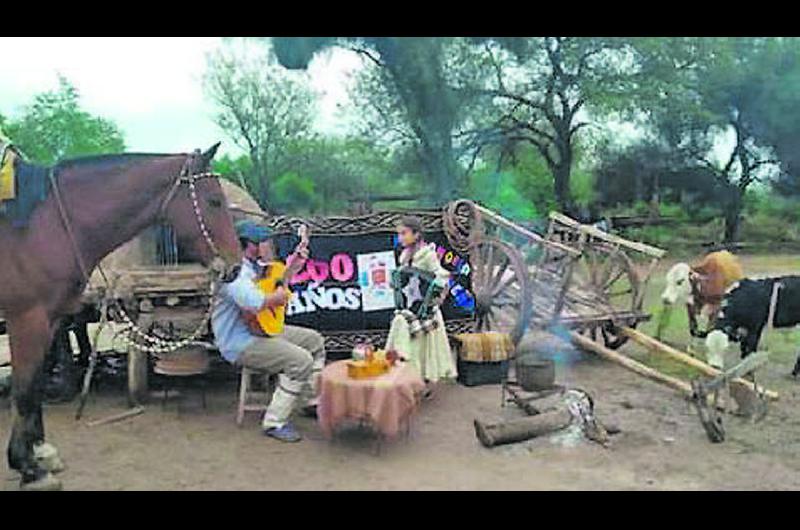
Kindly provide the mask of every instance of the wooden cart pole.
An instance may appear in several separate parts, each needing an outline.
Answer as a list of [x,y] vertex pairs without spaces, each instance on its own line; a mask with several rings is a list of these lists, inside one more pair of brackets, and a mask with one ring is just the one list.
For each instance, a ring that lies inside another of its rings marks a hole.
[[[722,372],[699,360],[629,327],[623,327],[621,332],[636,342],[654,352],[662,354],[697,369],[706,375],[716,377],[722,374]],[[731,382],[743,385],[754,391],[763,391],[764,395],[772,400],[776,400],[780,397],[777,392],[760,388],[758,390],[753,382],[738,378],[734,378]]]
[[620,365],[633,372],[652,380],[666,385],[680,392],[687,397],[692,398],[693,392],[690,384],[685,381],[663,374],[645,365],[618,353],[595,342],[575,332],[573,330],[570,334],[572,341],[585,349],[593,352],[610,361]]

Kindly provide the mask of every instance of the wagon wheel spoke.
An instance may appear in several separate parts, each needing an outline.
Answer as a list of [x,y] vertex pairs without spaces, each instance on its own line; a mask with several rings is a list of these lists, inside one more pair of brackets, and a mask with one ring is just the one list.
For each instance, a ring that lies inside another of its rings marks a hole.
[[487,293],[488,283],[490,277],[491,263],[493,256],[493,245],[491,244],[491,240],[487,240],[486,244],[482,245],[477,253],[479,257],[478,265],[476,267],[476,273],[475,277],[480,287],[480,291],[483,295]]
[[586,252],[590,261],[587,264],[589,274],[588,277],[588,283],[591,285],[597,285],[598,262],[597,253],[593,251]]
[[627,272],[624,268],[620,267],[617,271],[615,275],[603,284],[603,289],[606,290],[610,288],[615,282],[622,278],[623,275]]
[[494,265],[494,245],[486,245],[486,258],[484,264],[483,278],[483,282],[488,288],[490,285],[491,273],[493,269]]
[[621,280],[623,280],[628,271],[623,262],[621,262],[618,256],[609,256],[604,268],[603,273],[597,285],[598,289],[605,291],[609,290],[613,286]]
[[510,258],[506,255],[504,255],[500,264],[497,270],[493,275],[488,285],[491,286],[491,293],[494,295],[502,291],[509,281],[513,280],[513,275],[507,275],[508,280],[504,283],[504,276],[507,271],[510,264]]
[[505,277],[507,278],[502,278],[495,286],[491,292],[492,297],[498,296],[503,293],[513,289],[517,286],[517,292],[519,292],[518,284],[517,280],[513,274],[511,274]]
[[491,330],[498,331],[497,319],[498,320],[493,310],[490,310],[486,316],[487,330]]
[[519,296],[515,297],[511,295],[506,294],[504,295],[499,295],[493,298],[493,307],[504,307],[508,306],[519,305]]
[[476,325],[479,330],[497,330],[508,331],[514,340],[518,341],[527,324],[525,315],[530,313],[530,291],[527,284],[529,273],[517,248],[495,238],[485,236],[482,240],[472,245],[469,253],[473,272],[472,285],[476,300]]
[[478,294],[481,284],[480,273],[482,269],[482,260],[479,252],[475,252],[470,254],[469,258],[472,271],[472,281],[473,293]]

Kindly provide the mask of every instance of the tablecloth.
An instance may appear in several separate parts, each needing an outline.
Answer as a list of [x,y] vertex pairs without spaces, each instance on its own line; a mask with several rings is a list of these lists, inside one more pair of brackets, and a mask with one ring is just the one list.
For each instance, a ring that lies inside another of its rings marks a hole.
[[319,402],[317,411],[319,424],[322,431],[328,437],[332,436],[335,428],[346,420],[366,420],[385,437],[396,436],[418,407],[425,385],[419,374],[411,365],[404,363],[396,365],[386,374],[372,378],[355,380],[347,376],[347,361],[337,361],[326,366],[321,374]]

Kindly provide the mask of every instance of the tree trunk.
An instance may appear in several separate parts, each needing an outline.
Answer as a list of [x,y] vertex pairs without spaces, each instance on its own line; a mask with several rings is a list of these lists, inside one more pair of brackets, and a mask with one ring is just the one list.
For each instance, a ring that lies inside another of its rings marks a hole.
[[553,170],[555,199],[560,210],[567,215],[574,216],[576,212],[573,204],[571,198],[570,175],[571,177],[571,163],[560,162],[554,166]]
[[577,215],[576,209],[572,200],[571,189],[571,172],[573,155],[571,139],[569,131],[570,122],[559,122],[553,124],[557,137],[555,146],[557,154],[557,159],[553,160],[551,170],[553,174],[555,198],[560,210],[564,213],[573,217]]
[[455,168],[452,159],[452,149],[450,145],[450,137],[447,138],[431,139],[427,148],[423,147],[423,154],[429,173],[433,180],[430,192],[430,202],[438,206],[443,204],[450,200],[456,198],[457,184],[457,179],[455,173]]
[[723,244],[735,243],[738,239],[741,220],[741,215],[743,208],[743,192],[738,188],[735,189],[733,198],[728,204],[726,208],[724,220],[724,231]]

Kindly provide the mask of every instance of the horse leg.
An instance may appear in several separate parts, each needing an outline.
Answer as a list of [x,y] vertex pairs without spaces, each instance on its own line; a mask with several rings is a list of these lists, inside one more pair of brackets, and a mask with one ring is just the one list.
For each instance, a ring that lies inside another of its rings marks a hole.
[[52,336],[52,331],[46,310],[42,307],[37,307],[24,312],[8,316],[8,328],[10,337],[12,364],[12,385],[13,425],[7,451],[8,466],[18,471],[22,477],[22,486],[27,489],[59,489],[61,484],[51,474],[39,466],[34,455],[34,443],[38,441],[44,442],[44,428],[41,409],[43,374],[43,360]]

